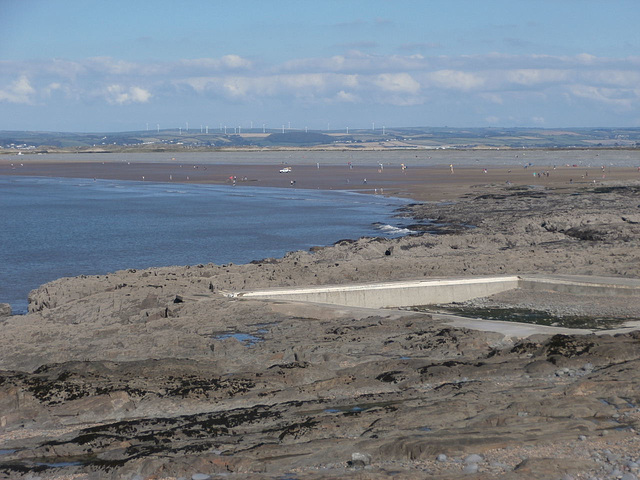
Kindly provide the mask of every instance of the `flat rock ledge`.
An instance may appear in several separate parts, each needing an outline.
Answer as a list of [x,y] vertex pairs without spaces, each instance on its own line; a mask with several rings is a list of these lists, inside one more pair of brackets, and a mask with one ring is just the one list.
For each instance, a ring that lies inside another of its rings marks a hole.
[[[611,334],[538,334],[520,338],[496,332],[452,327],[437,317],[419,312],[354,308],[226,297],[227,292],[271,287],[498,274],[539,273],[640,277],[640,217],[637,184],[617,184],[587,188],[571,196],[555,190],[512,189],[504,185],[479,185],[460,201],[449,205],[423,204],[410,206],[402,213],[426,224],[427,219],[460,227],[436,235],[424,234],[389,240],[365,238],[243,265],[203,265],[120,271],[107,275],[59,279],[30,293],[29,315],[2,317],[0,338],[0,478],[169,478],[422,479],[461,479],[638,478],[640,456],[640,331]],[[526,303],[551,302],[554,297],[541,292],[539,299],[527,297]]]

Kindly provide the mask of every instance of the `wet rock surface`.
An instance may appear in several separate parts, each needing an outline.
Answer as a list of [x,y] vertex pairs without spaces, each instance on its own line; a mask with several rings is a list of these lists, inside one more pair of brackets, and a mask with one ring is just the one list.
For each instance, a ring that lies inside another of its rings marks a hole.
[[[505,186],[480,186],[465,199],[449,205],[424,204],[408,207],[413,218],[462,226],[436,235],[417,235],[395,240],[363,239],[244,265],[207,265],[123,271],[109,275],[57,280],[31,293],[29,315],[3,318],[0,333],[0,476],[23,477],[166,478],[226,475],[232,478],[461,478],[619,478],[638,474],[640,443],[640,332],[613,335],[539,335],[515,339],[498,333],[452,328],[424,313],[250,300],[226,297],[223,293],[269,286],[312,285],[428,277],[537,272],[638,277],[640,273],[640,213],[634,184],[601,190],[585,188],[578,196],[550,190],[512,190]],[[561,310],[597,305],[619,311],[622,307],[605,299],[553,301],[553,295],[540,291],[538,297],[525,297],[524,303],[545,302]],[[637,315],[630,305],[625,311],[630,319]]]

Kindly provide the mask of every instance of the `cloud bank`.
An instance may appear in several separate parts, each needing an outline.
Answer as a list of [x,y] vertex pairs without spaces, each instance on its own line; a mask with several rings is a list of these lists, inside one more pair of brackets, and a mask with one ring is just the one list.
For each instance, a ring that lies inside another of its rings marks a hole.
[[[580,111],[595,109],[609,115],[619,115],[625,124],[640,124],[640,57],[607,58],[584,54],[572,56],[486,54],[461,56],[377,55],[353,51],[348,54],[321,58],[300,58],[273,65],[265,65],[251,59],[232,54],[216,58],[185,59],[173,62],[130,62],[107,57],[89,58],[77,61],[55,59],[48,61],[0,62],[0,104],[45,106],[54,99],[72,104],[79,102],[101,104],[113,107],[124,107],[136,104],[154,105],[194,97],[221,104],[247,104],[278,102],[298,107],[347,105],[368,107],[441,107],[448,102],[470,110],[481,123],[497,124],[507,122],[519,110],[546,105],[547,115],[557,109]],[[545,124],[543,115],[531,111],[530,124]]]

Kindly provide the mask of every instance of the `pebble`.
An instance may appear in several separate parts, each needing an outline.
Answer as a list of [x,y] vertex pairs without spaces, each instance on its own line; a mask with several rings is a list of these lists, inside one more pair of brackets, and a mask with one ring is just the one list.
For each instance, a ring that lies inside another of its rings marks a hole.
[[447,456],[444,454],[438,454],[436,458],[437,461],[442,462],[443,462],[447,461]]
[[616,454],[609,452],[606,456],[608,462],[613,463],[617,462],[620,460],[620,456]]
[[210,480],[211,478],[211,476],[207,474],[200,473],[196,473],[191,476],[192,480]]
[[638,480],[638,477],[632,473],[626,473],[622,475],[621,480]]
[[470,454],[472,455],[468,455],[464,460],[464,464],[471,464],[478,463],[483,461],[483,457],[479,455],[475,454]]
[[463,473],[468,474],[473,474],[478,472],[478,465],[475,463],[470,463],[466,465],[463,470]]
[[362,462],[363,465],[370,465],[371,461],[371,455],[363,453],[353,452],[351,458],[352,456],[352,461],[355,465],[356,462]]
[[584,435],[581,435],[577,438],[581,441],[584,441],[588,438]]

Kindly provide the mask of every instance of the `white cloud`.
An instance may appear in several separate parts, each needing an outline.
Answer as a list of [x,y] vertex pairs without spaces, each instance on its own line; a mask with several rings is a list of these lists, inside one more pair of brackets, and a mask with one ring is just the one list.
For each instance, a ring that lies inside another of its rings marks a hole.
[[530,86],[542,83],[561,82],[568,80],[570,76],[568,71],[564,70],[546,69],[518,69],[508,72],[506,77],[509,82],[522,85]]
[[592,84],[601,85],[625,87],[635,87],[640,85],[640,71],[626,70],[608,70],[586,72],[582,76],[582,78]]
[[5,101],[10,103],[23,104],[29,104],[33,103],[33,98],[36,92],[36,90],[32,87],[28,78],[24,74],[4,89],[0,90],[0,101]]
[[590,54],[584,53],[577,55],[576,58],[580,63],[583,63],[589,65],[593,63],[598,59],[594,56]]
[[298,58],[269,66],[235,54],[211,58],[184,59],[171,62],[132,62],[106,57],[97,57],[74,61],[57,59],[49,61],[0,61],[0,102],[46,105],[53,101],[79,102],[104,100],[113,105],[144,104],[152,100],[181,101],[187,96],[246,105],[263,104],[299,106],[351,104],[362,103],[374,108],[381,106],[407,107],[424,104],[451,105],[476,117],[478,123],[490,121],[493,107],[498,108],[500,122],[509,122],[509,115],[535,123],[540,122],[543,117],[533,116],[537,106],[544,103],[544,124],[554,124],[553,109],[557,109],[559,118],[570,118],[572,114],[566,111],[567,104],[579,111],[593,111],[593,118],[605,118],[640,109],[640,57],[610,58],[584,54],[571,56],[490,54],[451,56],[395,55],[375,55],[359,51],[352,51],[342,55],[313,58]]
[[348,92],[343,91],[345,90],[341,90],[334,96],[335,100],[339,102],[352,103],[356,103],[360,101],[360,98],[352,93]]
[[595,101],[617,107],[621,107],[625,109],[630,108],[634,102],[638,102],[639,98],[636,91],[625,89],[619,89],[599,87],[587,85],[576,84],[569,87],[569,91],[573,96]]
[[463,71],[449,70],[439,70],[439,71],[428,73],[427,77],[430,81],[432,85],[440,88],[460,90],[466,91],[479,88],[484,84],[484,80],[480,75]]
[[421,86],[412,76],[407,73],[398,73],[394,74],[388,73],[383,73],[378,75],[374,78],[373,83],[380,88],[387,91],[393,92],[414,94],[419,92]]
[[95,71],[111,75],[124,75],[136,73],[139,69],[138,65],[133,63],[115,59],[108,57],[95,57],[88,59],[87,64],[88,67]]
[[[178,66],[184,70],[186,68],[204,73],[225,71],[232,70],[242,70],[251,68],[253,64],[251,61],[240,56],[231,54],[233,55],[226,55],[220,58],[211,58],[185,59],[178,62],[176,66]],[[179,68],[171,67],[169,64],[169,69],[179,72]]]
[[49,96],[55,91],[60,90],[63,88],[61,84],[57,82],[53,82],[46,86],[43,90],[43,95],[45,96]]
[[278,67],[279,71],[310,72],[328,72],[361,73],[400,72],[407,72],[419,70],[426,68],[428,62],[421,54],[407,55],[373,55],[356,50],[352,50],[348,54],[322,58],[308,58],[291,60]]
[[109,103],[118,105],[122,105],[134,103],[144,103],[148,102],[152,95],[149,91],[136,86],[126,87],[119,85],[111,85],[106,88],[105,93],[106,98]]

